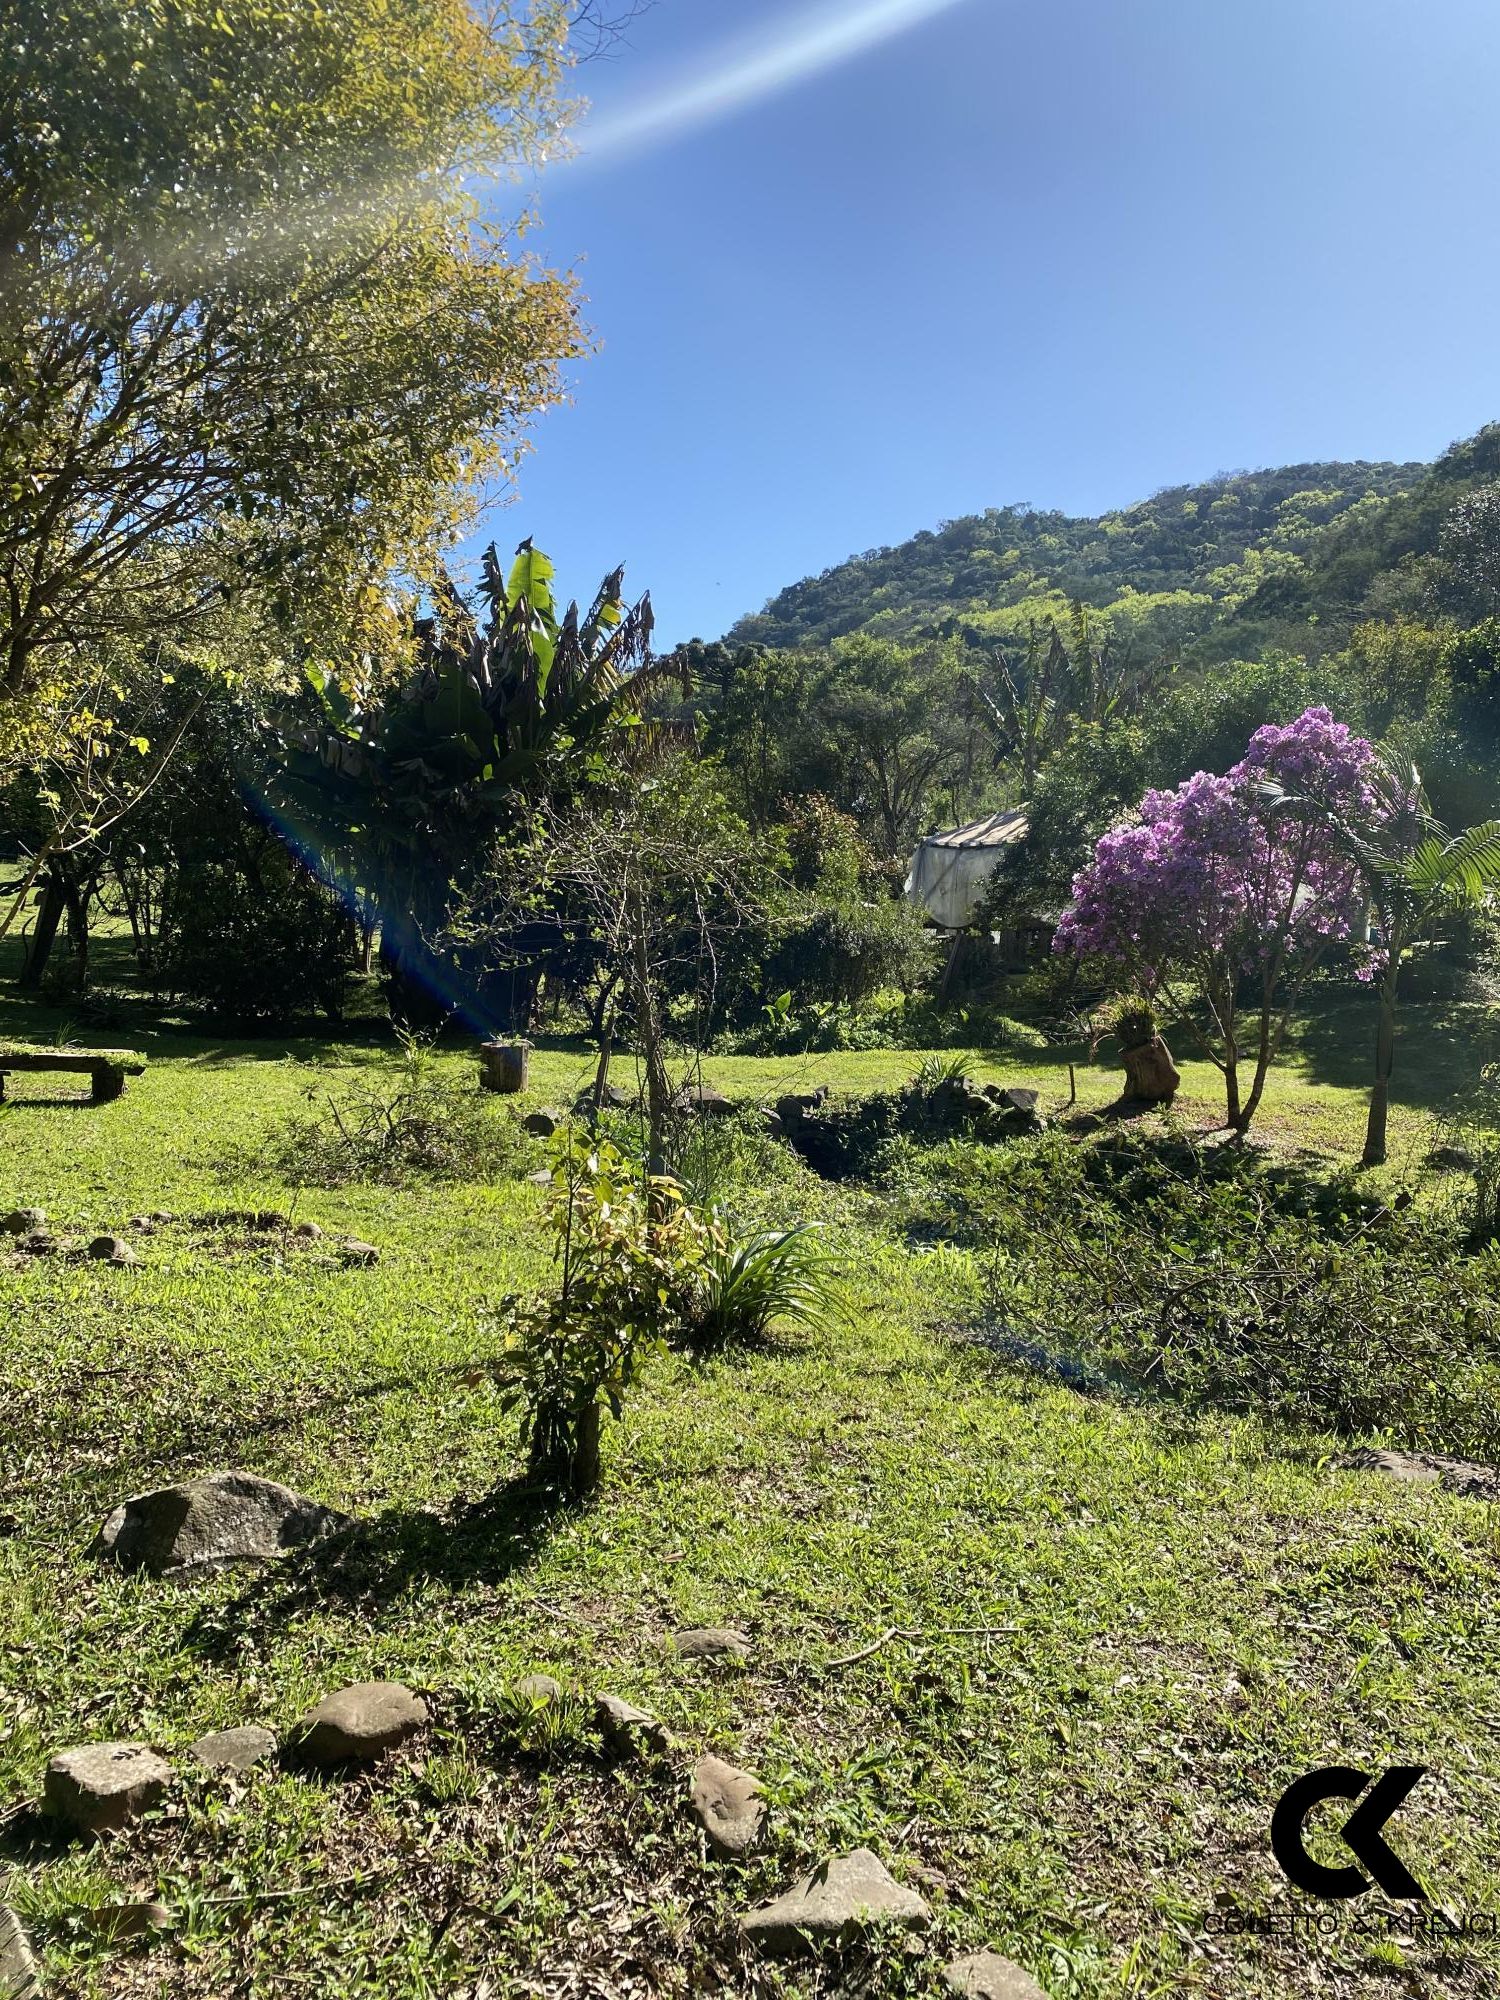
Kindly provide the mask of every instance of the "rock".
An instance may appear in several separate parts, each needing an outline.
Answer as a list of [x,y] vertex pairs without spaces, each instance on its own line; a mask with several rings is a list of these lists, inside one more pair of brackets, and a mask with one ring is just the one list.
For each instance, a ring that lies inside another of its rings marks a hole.
[[1125,1099],[1140,1104],[1171,1104],[1182,1081],[1169,1049],[1159,1034],[1148,1042],[1121,1052],[1121,1060],[1126,1073]]
[[778,1139],[786,1137],[786,1123],[775,1110],[763,1109],[761,1115],[763,1132],[769,1137]]
[[676,1093],[672,1101],[673,1109],[682,1114],[714,1118],[732,1116],[736,1109],[735,1102],[722,1093],[703,1085],[687,1085]]
[[319,1540],[349,1523],[347,1516],[276,1483],[241,1471],[207,1475],[124,1501],[107,1516],[88,1552],[97,1557],[112,1559],[125,1568],[160,1575],[230,1561],[268,1558]]
[[631,1754],[665,1754],[671,1747],[671,1734],[660,1720],[616,1696],[607,1694],[597,1698],[595,1705],[595,1720],[603,1735],[615,1749]]
[[166,1225],[174,1223],[177,1219],[175,1212],[160,1210],[150,1212],[149,1220],[156,1225]]
[[399,1682],[357,1683],[325,1697],[296,1726],[292,1736],[300,1755],[322,1768],[348,1762],[372,1762],[399,1747],[426,1726],[429,1717],[425,1702]]
[[746,1657],[751,1649],[750,1641],[742,1632],[728,1628],[691,1628],[674,1633],[672,1642],[675,1650],[681,1657],[689,1659],[709,1659],[725,1657]]
[[1453,1144],[1441,1144],[1431,1149],[1424,1158],[1428,1166],[1441,1171],[1471,1172],[1476,1164],[1475,1156],[1467,1148]]
[[33,1207],[11,1209],[0,1221],[0,1229],[18,1236],[24,1236],[44,1229],[47,1219],[44,1210]]
[[518,1678],[513,1684],[513,1693],[534,1705],[545,1706],[563,1699],[564,1690],[561,1683],[552,1676],[544,1673],[533,1673]]
[[316,1242],[323,1238],[324,1232],[320,1225],[313,1221],[305,1221],[295,1226],[293,1233],[294,1237],[306,1241]]
[[[608,1083],[599,1098],[600,1108],[606,1110],[626,1110],[634,1107],[638,1101],[637,1096],[618,1084]],[[594,1105],[594,1089],[590,1087],[580,1093],[576,1101],[576,1109],[585,1112],[592,1112]]]
[[815,1091],[785,1093],[776,1100],[773,1112],[785,1129],[795,1126],[807,1112],[815,1110],[825,1101],[828,1094],[825,1086]]
[[50,1232],[44,1229],[38,1229],[30,1232],[20,1239],[19,1247],[28,1254],[39,1256],[53,1254],[58,1248],[57,1238]]
[[341,1246],[340,1253],[343,1263],[356,1267],[373,1267],[381,1261],[381,1252],[379,1248],[357,1239],[347,1239]]
[[1362,1448],[1346,1454],[1335,1462],[1343,1468],[1353,1470],[1375,1470],[1409,1483],[1440,1486],[1447,1490],[1464,1496],[1492,1502],[1500,1501],[1500,1468],[1441,1454]]
[[758,1779],[710,1753],[701,1757],[694,1766],[689,1797],[689,1814],[705,1832],[717,1853],[728,1856],[740,1856],[757,1845],[766,1824],[767,1808]]
[[525,1177],[528,1184],[544,1187],[551,1187],[553,1180],[552,1170],[543,1168],[535,1171]]
[[126,1266],[138,1264],[140,1260],[126,1240],[118,1235],[106,1234],[93,1238],[88,1245],[88,1257],[98,1260],[108,1261],[117,1266]]
[[211,1770],[244,1771],[275,1756],[278,1740],[272,1731],[257,1725],[245,1725],[208,1734],[191,1744],[189,1755]]
[[154,1901],[133,1901],[99,1906],[90,1912],[89,1920],[93,1928],[114,1942],[123,1942],[130,1939],[170,1929],[175,1921],[171,1910],[164,1904]]
[[1047,2000],[1045,1993],[1035,1980],[1019,1966],[992,1951],[982,1950],[953,1960],[943,1970],[941,1977],[943,1990],[955,2000]]
[[870,1928],[913,1930],[925,1928],[931,1921],[930,1908],[921,1896],[895,1882],[875,1854],[861,1847],[844,1856],[834,1858],[779,1897],[739,1918],[741,1934],[770,1955],[806,1953],[831,1944],[848,1944]]
[[107,1742],[83,1746],[58,1753],[48,1764],[44,1780],[45,1809],[77,1831],[94,1834],[119,1830],[160,1801],[174,1775],[172,1767],[144,1742]]
[[530,1112],[521,1121],[522,1129],[533,1136],[544,1139],[552,1137],[564,1122],[563,1113],[542,1106]]
[[8,1907],[0,1906],[0,2000],[40,2000],[41,1989],[37,1965],[29,1940],[17,1915]]
[[1039,1109],[1040,1092],[1035,1087],[1003,1086],[986,1086],[983,1096],[999,1115],[1001,1129],[1007,1134],[1039,1132],[1045,1129],[1046,1122]]

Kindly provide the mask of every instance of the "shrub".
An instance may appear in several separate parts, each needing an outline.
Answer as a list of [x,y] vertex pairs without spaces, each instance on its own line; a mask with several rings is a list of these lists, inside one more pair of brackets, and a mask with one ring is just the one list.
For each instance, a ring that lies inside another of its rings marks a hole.
[[776,1320],[815,1333],[829,1329],[837,1304],[831,1264],[823,1248],[819,1225],[806,1224],[789,1230],[760,1232],[737,1244],[718,1238],[709,1246],[697,1284],[697,1296],[690,1318],[689,1337],[695,1348],[706,1349],[763,1339]]
[[399,1063],[382,1064],[374,1076],[361,1076],[338,1097],[326,1094],[320,1112],[291,1117],[271,1133],[261,1158],[294,1185],[340,1186],[355,1180],[399,1186],[415,1180],[475,1180],[499,1178],[513,1172],[524,1156],[526,1143],[515,1122],[489,1101],[475,1086],[443,1071],[431,1042],[404,1035]]
[[154,982],[158,992],[174,994],[218,1019],[236,1024],[272,1027],[315,1013],[332,1020],[341,1019],[354,950],[354,924],[342,903],[269,836],[256,851],[253,868],[234,859],[205,861],[180,871]]
[[1044,1141],[996,1182],[991,1311],[1003,1334],[1143,1389],[1347,1434],[1381,1433],[1407,1446],[1485,1456],[1500,1448],[1500,1257],[1460,1258],[1450,1225],[1361,1194],[1346,1178],[1319,1182],[1223,1148],[1206,1155],[1179,1139],[1162,1148],[1122,1135],[1070,1154]]
[[617,1419],[644,1363],[688,1317],[708,1256],[724,1247],[718,1225],[698,1218],[672,1178],[643,1173],[613,1144],[571,1133],[559,1158],[544,1221],[557,1241],[562,1268],[561,1288],[555,1297],[509,1302],[504,1321],[504,1347],[496,1368],[507,1408],[521,1411],[521,1437],[534,1478],[570,1499],[585,1499],[599,1484],[601,1415],[605,1408]]

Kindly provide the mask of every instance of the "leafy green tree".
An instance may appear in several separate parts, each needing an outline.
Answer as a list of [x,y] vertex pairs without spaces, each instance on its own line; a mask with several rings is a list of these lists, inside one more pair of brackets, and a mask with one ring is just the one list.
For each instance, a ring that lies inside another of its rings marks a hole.
[[1447,917],[1484,906],[1500,882],[1500,821],[1481,822],[1453,836],[1430,814],[1419,771],[1411,761],[1383,748],[1370,776],[1377,802],[1375,814],[1339,823],[1344,841],[1357,860],[1367,885],[1376,931],[1364,973],[1374,984],[1378,1010],[1374,1073],[1362,1160],[1365,1166],[1381,1165],[1386,1157],[1390,1081],[1394,1064],[1396,1011],[1401,971],[1415,949],[1433,939]]
[[461,0],[233,0],[177,5],[158,0],[48,0],[0,12],[0,275],[7,307],[0,321],[0,729],[14,746],[45,725],[49,695],[66,701],[101,646],[202,630],[226,597],[254,594],[299,646],[324,657],[358,628],[386,623],[385,582],[393,572],[425,573],[433,552],[464,518],[474,481],[508,464],[526,416],[556,396],[556,363],[579,344],[569,286],[519,255],[515,234],[481,217],[472,177],[536,159],[557,125],[567,19],[559,0],[503,1],[479,16]]

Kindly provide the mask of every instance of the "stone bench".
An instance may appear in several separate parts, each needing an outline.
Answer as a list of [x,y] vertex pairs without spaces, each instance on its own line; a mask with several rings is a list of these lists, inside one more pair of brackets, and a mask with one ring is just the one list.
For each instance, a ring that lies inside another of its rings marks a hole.
[[115,1100],[122,1094],[127,1076],[140,1076],[146,1070],[146,1058],[138,1052],[126,1050],[24,1047],[0,1044],[0,1100],[4,1099],[6,1077],[15,1073],[72,1073],[89,1075],[91,1082],[91,1101],[97,1104]]

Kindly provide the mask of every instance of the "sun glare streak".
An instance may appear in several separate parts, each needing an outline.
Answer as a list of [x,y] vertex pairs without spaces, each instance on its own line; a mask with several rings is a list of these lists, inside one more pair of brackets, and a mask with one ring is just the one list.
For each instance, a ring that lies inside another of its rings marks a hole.
[[667,85],[627,108],[586,119],[574,129],[572,163],[583,166],[666,143],[795,85],[967,2],[962,0],[847,0],[838,5],[780,19],[759,35],[719,49],[700,69]]

